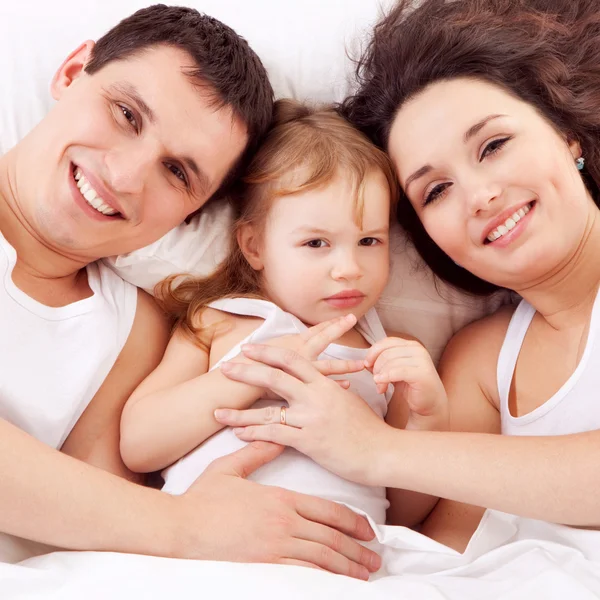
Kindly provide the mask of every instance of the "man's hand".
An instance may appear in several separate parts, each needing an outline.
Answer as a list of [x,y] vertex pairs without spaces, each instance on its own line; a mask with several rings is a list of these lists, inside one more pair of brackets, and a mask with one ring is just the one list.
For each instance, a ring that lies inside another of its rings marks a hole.
[[[369,541],[375,537],[366,520],[340,504],[274,487],[262,486],[244,479],[258,468],[274,459],[283,451],[283,447],[263,442],[255,442],[232,454],[215,461],[183,496],[173,496],[174,501],[179,503],[176,554],[210,560],[222,560],[238,562],[259,562],[309,566],[365,580],[381,566],[380,557],[354,540]],[[205,539],[212,538],[208,545]]]

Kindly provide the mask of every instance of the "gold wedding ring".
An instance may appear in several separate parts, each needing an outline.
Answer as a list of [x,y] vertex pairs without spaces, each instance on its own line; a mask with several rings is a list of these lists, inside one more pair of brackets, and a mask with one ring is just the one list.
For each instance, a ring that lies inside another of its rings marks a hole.
[[282,425],[286,425],[286,407],[282,406],[281,405],[280,412],[280,422]]

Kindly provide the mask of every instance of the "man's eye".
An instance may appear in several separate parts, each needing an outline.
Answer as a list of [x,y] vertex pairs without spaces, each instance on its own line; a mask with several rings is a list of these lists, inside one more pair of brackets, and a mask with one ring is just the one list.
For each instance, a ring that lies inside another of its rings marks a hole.
[[181,169],[175,165],[170,164],[166,164],[167,168],[178,178],[183,182],[187,184],[187,180],[185,175]]
[[320,239],[314,239],[316,240],[311,240],[305,243],[306,246],[312,248],[321,248],[326,246],[327,244],[324,240]]
[[134,115],[131,110],[129,110],[126,106],[120,105],[118,105],[122,113],[128,122],[133,126],[136,131],[138,131],[138,124]]

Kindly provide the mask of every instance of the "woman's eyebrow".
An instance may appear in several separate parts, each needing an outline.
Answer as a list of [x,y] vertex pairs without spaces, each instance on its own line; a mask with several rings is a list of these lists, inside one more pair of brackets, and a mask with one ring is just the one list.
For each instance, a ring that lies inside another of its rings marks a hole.
[[466,143],[480,131],[490,121],[501,117],[505,117],[507,115],[499,114],[494,114],[486,117],[469,128],[466,132],[464,136],[464,142]]

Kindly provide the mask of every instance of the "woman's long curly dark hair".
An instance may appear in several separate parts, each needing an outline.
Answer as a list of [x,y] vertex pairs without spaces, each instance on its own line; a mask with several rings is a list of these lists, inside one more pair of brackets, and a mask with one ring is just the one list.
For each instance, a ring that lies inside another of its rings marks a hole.
[[[387,150],[390,131],[397,111],[405,102],[434,82],[460,77],[476,78],[498,85],[516,97],[532,105],[554,128],[568,139],[580,142],[586,162],[585,182],[599,207],[600,163],[600,5],[598,0],[426,0],[419,2],[401,0],[376,27],[371,40],[357,67],[359,91],[340,106],[342,113],[380,147]],[[426,232],[408,199],[402,193],[397,209],[397,218],[420,254],[437,276],[455,286],[475,294],[486,295],[499,289],[456,265],[433,241]]]

